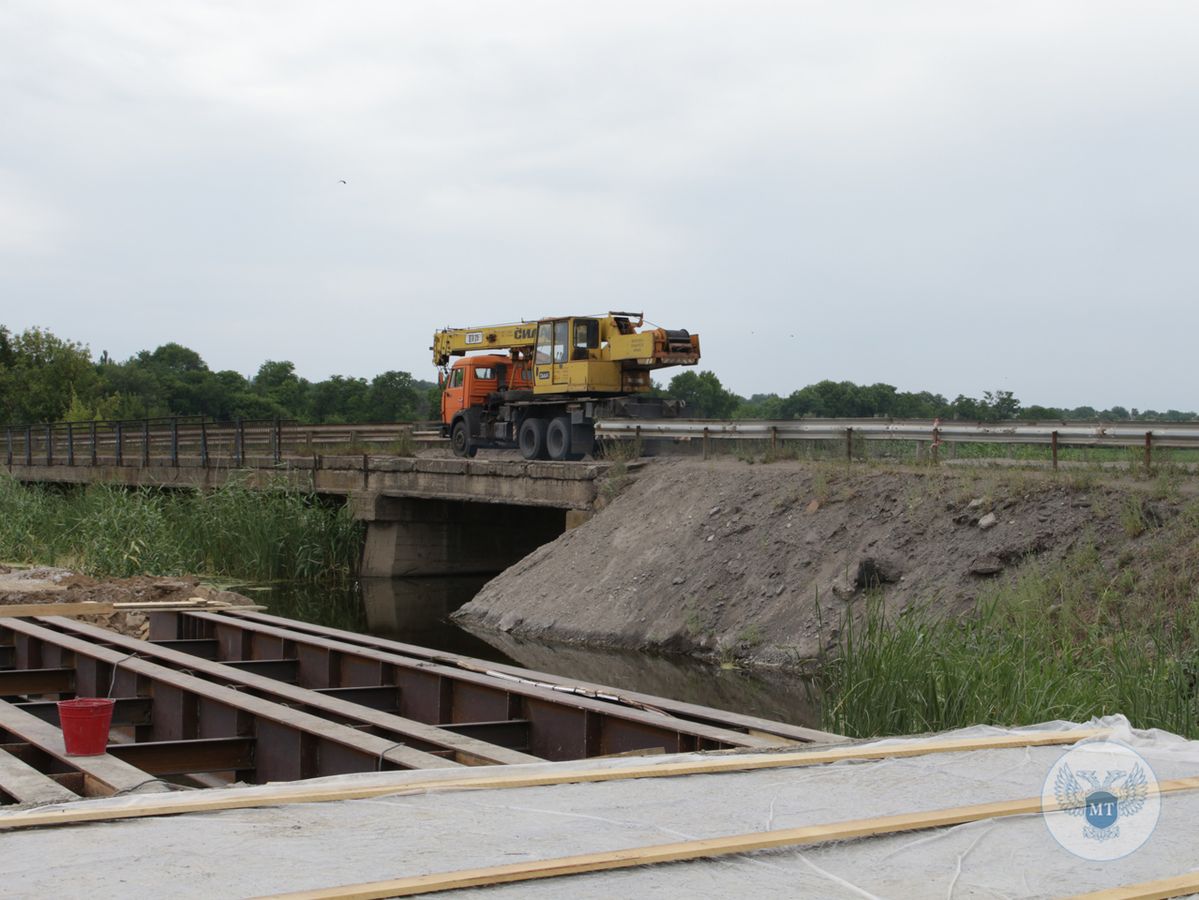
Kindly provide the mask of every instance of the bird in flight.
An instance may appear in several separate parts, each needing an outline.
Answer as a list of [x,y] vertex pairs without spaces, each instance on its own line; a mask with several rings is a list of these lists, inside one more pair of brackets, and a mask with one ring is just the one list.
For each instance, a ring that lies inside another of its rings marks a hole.
[[348,182],[344,179],[340,179],[338,183],[341,184],[348,184]]

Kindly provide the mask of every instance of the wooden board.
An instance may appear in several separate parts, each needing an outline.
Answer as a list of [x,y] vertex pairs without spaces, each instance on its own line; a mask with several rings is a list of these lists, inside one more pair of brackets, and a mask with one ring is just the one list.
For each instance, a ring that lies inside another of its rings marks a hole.
[[236,683],[256,690],[266,699],[304,709],[328,712],[332,720],[368,724],[398,735],[402,738],[429,742],[435,746],[454,751],[458,762],[473,765],[543,763],[539,757],[448,731],[438,727],[375,709],[250,672],[231,669],[228,665],[106,631],[102,628],[73,621],[60,621],[50,618],[49,622],[89,640],[106,641],[112,647],[139,654],[147,660],[162,660],[188,671],[211,677],[218,682]]
[[325,786],[302,791],[284,787],[277,793],[243,797],[234,795],[159,803],[151,801],[120,809],[65,809],[0,816],[0,831],[88,822],[305,803],[363,799],[452,789],[504,789],[562,784],[751,771],[760,769],[811,766],[850,760],[874,760],[943,753],[1067,744],[1109,733],[1099,728],[966,738],[935,739],[892,744],[841,747],[822,751],[744,755],[732,754],[666,764],[612,768],[584,768],[534,772],[504,771],[487,775],[407,781],[403,783],[352,787]]
[[[69,617],[85,615],[106,615],[116,612],[151,611],[221,611],[234,608],[230,605],[219,601],[132,601],[115,603],[83,601],[70,603],[39,603],[0,605],[0,618],[59,616]],[[263,609],[263,607],[250,606],[237,608],[247,610]]]
[[61,730],[4,700],[0,700],[0,727],[18,736],[21,741],[31,744],[83,774],[86,795],[91,796],[106,796],[140,787],[146,793],[169,790],[151,775],[108,754],[92,756],[72,756],[66,753]]
[[1130,885],[1122,886],[1074,896],[1070,900],[1163,900],[1195,893],[1199,893],[1199,871],[1193,871],[1181,875]]
[[0,605],[0,618],[17,617],[30,617],[55,615],[68,616],[91,615],[102,615],[114,613],[116,608],[113,603],[89,602],[78,602],[74,603],[43,603]]
[[77,795],[26,763],[4,750],[0,750],[0,789],[19,803],[67,802],[79,799]]
[[[368,900],[525,881],[752,852],[776,848],[808,845],[910,831],[946,827],[981,820],[1038,814],[1044,809],[1060,809],[1055,803],[1045,807],[1041,797],[1004,801],[763,832],[758,832],[501,865],[275,895],[273,900]],[[1199,776],[1158,783],[1159,793],[1199,789]],[[1171,894],[1147,894],[1143,896],[1176,896]]]

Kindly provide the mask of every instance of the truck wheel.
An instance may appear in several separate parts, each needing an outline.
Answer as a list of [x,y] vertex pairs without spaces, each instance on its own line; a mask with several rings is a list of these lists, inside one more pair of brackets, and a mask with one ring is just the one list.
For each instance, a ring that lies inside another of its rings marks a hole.
[[572,429],[569,417],[565,415],[555,417],[549,422],[546,433],[546,447],[549,458],[555,460],[565,460],[570,458]]
[[477,448],[471,442],[467,423],[464,419],[460,419],[454,423],[451,434],[451,446],[455,455],[459,457],[474,457],[477,453]]
[[518,436],[518,441],[522,456],[527,460],[544,459],[546,451],[546,436],[547,424],[544,419],[532,417],[527,419],[521,424]]

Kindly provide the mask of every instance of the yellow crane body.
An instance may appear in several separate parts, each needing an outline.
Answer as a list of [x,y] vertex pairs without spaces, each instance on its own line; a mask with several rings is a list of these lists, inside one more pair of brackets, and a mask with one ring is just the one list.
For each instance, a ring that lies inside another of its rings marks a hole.
[[433,363],[442,369],[442,429],[457,456],[474,456],[480,448],[518,448],[526,459],[575,460],[594,450],[596,421],[603,418],[635,416],[653,418],[676,414],[680,404],[670,399],[643,396],[652,389],[650,371],[668,366],[697,364],[700,354],[698,335],[656,327],[638,332],[644,323],[642,314],[613,312],[603,316],[571,316],[472,328],[445,328],[433,334]]
[[571,393],[627,394],[651,391],[650,371],[668,366],[697,364],[700,356],[699,337],[686,332],[657,328],[639,332],[644,320],[642,314],[610,313],[604,316],[565,317],[474,328],[447,328],[434,333],[433,363],[444,368],[453,356],[463,356],[476,351],[508,351],[517,365],[529,365],[532,370],[532,389],[536,395]]

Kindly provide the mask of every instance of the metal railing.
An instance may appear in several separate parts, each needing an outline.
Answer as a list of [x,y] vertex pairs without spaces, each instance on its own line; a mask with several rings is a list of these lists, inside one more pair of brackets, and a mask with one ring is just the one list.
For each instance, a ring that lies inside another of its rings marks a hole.
[[127,466],[243,466],[281,463],[286,456],[313,455],[320,449],[333,449],[342,446],[383,445],[409,439],[418,443],[440,439],[422,423],[309,425],[283,420],[239,420],[217,423],[202,417],[171,417],[165,418],[93,422],[72,422],[3,426],[4,438],[3,451],[6,465]]
[[[3,426],[6,465],[89,465],[142,466],[157,465],[243,466],[281,463],[285,457],[310,456],[340,447],[353,454],[373,445],[382,449],[401,441],[424,446],[444,444],[437,422],[397,423],[306,424],[282,420],[241,420],[217,423],[198,416],[106,422],[85,422]],[[1155,448],[1199,448],[1199,422],[1021,422],[973,423],[954,421],[862,418],[777,420],[611,419],[598,422],[595,433],[603,440],[648,439],[686,444],[699,440],[706,458],[714,441],[744,440],[766,442],[773,448],[793,440],[844,442],[847,457],[853,459],[856,441],[912,441],[926,446],[935,460],[940,446],[965,443],[1048,445],[1055,467],[1060,447],[1110,447],[1141,448],[1145,465],[1151,465]]]
[[1110,447],[1143,448],[1145,466],[1150,467],[1154,448],[1199,448],[1199,422],[1166,423],[1042,422],[973,423],[935,420],[864,419],[824,419],[723,421],[675,419],[653,420],[605,420],[597,425],[597,435],[604,438],[694,440],[702,441],[704,458],[709,455],[711,441],[737,439],[766,441],[775,449],[785,440],[844,441],[848,458],[853,458],[855,441],[926,441],[935,460],[940,445],[961,443],[1049,445],[1054,468],[1058,463],[1058,450],[1064,447]]

